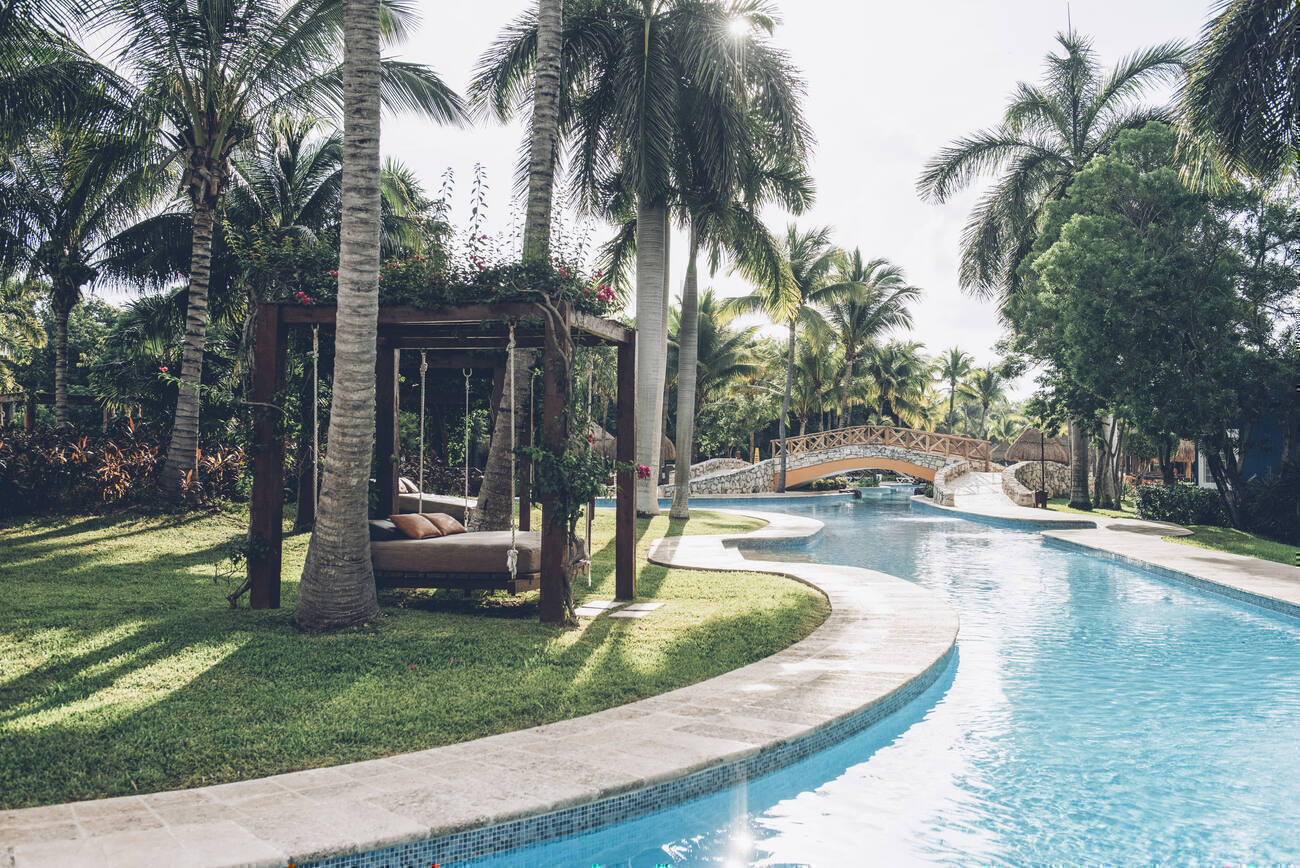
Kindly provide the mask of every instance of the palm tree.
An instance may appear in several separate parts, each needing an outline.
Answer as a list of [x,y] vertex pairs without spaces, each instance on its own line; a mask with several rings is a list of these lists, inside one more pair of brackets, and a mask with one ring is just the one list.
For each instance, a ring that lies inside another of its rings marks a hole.
[[[34,282],[5,281],[0,284],[0,392],[12,392],[18,388],[14,376],[18,365],[22,364],[31,352],[45,345],[46,335],[36,314],[36,302],[39,295],[39,288]],[[7,421],[0,418],[0,425]]]
[[751,294],[733,299],[727,304],[726,311],[734,315],[762,312],[777,323],[786,325],[788,331],[786,372],[781,414],[778,420],[778,437],[781,445],[777,491],[784,492],[786,475],[786,425],[789,412],[796,356],[797,329],[801,326],[807,329],[826,329],[826,323],[820,308],[844,299],[854,287],[835,280],[835,265],[841,253],[831,244],[829,227],[800,231],[795,224],[789,224],[781,252],[786,265],[785,274],[757,287]]
[[931,383],[930,364],[921,352],[921,343],[892,340],[873,350],[865,359],[864,377],[869,385],[867,394],[876,402],[879,417],[884,424],[902,425],[921,421],[927,404],[927,391]]
[[1001,371],[996,366],[991,365],[974,370],[968,380],[969,395],[980,406],[979,437],[984,439],[987,435],[986,422],[989,408],[999,401],[1005,399],[1007,382]]
[[[697,323],[697,351],[695,401],[695,413],[702,406],[721,397],[722,392],[733,384],[753,379],[761,373],[762,362],[755,352],[754,342],[759,329],[756,325],[740,328],[731,327],[729,316],[723,313],[722,304],[709,288],[699,296]],[[682,317],[679,307],[671,310],[668,356],[669,381],[680,382],[681,372],[678,348]]]
[[1220,0],[1216,15],[1206,24],[1199,44],[1195,47],[1180,104],[1187,129],[1199,145],[1207,145],[1228,169],[1270,179],[1289,164],[1294,164],[1300,139],[1300,93],[1294,72],[1300,49],[1300,9],[1296,4],[1277,0]]
[[823,328],[808,331],[800,342],[792,392],[792,413],[800,421],[799,432],[800,437],[807,433],[809,419],[815,416],[822,417],[826,404],[835,397],[837,375],[841,373],[843,364],[839,348],[835,346],[834,336],[830,331]]
[[974,360],[971,355],[954,346],[943,353],[938,360],[936,371],[939,379],[947,383],[949,395],[946,423],[950,432],[955,432],[954,405],[959,389],[964,396],[970,395],[964,387],[965,382],[973,370],[972,364]]
[[333,396],[328,435],[330,453],[324,469],[316,520],[303,569],[293,623],[309,631],[340,628],[372,620],[379,615],[366,521],[375,409],[374,377],[377,338],[380,216],[381,0],[343,0],[344,59],[344,123],[341,230]]
[[844,355],[839,426],[851,425],[850,388],[861,355],[887,332],[896,328],[911,328],[912,318],[908,305],[919,298],[921,289],[907,284],[901,268],[882,258],[864,261],[860,249],[856,248],[838,264],[836,281],[842,285],[854,287],[853,294],[844,300],[829,306],[828,319]]
[[[33,134],[7,155],[0,154],[0,194],[6,206],[0,213],[0,275],[26,271],[32,278],[40,274],[49,279],[51,309],[55,319],[55,424],[69,424],[67,334],[69,317],[86,288],[102,277],[115,277],[121,272],[113,252],[123,236],[131,233],[137,212],[160,193],[167,178],[148,143],[133,135],[104,132],[83,122]],[[120,117],[124,126],[131,124],[124,110]]]
[[[314,105],[327,112],[337,108],[342,90],[342,71],[336,64],[344,7],[336,0],[307,0],[289,5],[243,0],[217,4],[160,4],[142,0],[111,0],[92,9],[91,28],[124,46],[118,58],[137,86],[143,111],[159,118],[159,138],[177,157],[193,212],[186,338],[175,417],[161,482],[165,491],[175,492],[196,457],[202,358],[208,320],[207,311],[214,219],[232,176],[231,159],[237,148],[289,106]],[[417,65],[389,61],[384,68],[385,97],[390,104],[421,110],[437,120],[455,121],[464,117],[460,99],[429,70]],[[391,6],[384,10],[381,37],[400,35],[405,17]]]
[[[943,203],[981,176],[998,176],[970,214],[963,236],[960,272],[961,287],[982,297],[999,299],[1003,304],[1020,289],[1019,266],[1034,244],[1045,203],[1062,198],[1074,177],[1094,157],[1108,151],[1121,131],[1143,127],[1150,120],[1169,121],[1171,111],[1142,105],[1137,100],[1151,85],[1176,78],[1183,70],[1186,51],[1180,43],[1166,43],[1134,53],[1103,74],[1089,39],[1071,31],[1056,36],[1064,54],[1048,54],[1045,81],[1040,85],[1020,82],[999,126],[978,132],[945,148],[928,163],[917,183],[921,197]],[[1081,426],[1071,424],[1072,505],[1088,503],[1087,442]]]
[[[802,88],[784,54],[767,43],[775,24],[766,0],[733,0],[723,3],[689,0],[597,0],[580,6],[564,23],[559,131],[570,144],[573,180],[588,205],[607,199],[611,191],[628,194],[636,214],[637,432],[638,460],[652,471],[638,486],[638,513],[657,513],[656,486],[663,410],[668,310],[667,276],[670,203],[675,162],[689,137],[692,157],[722,178],[737,177],[736,165],[750,149],[722,125],[744,114],[736,107],[749,105],[761,114],[763,123],[737,131],[778,141],[780,152],[801,154],[808,134],[799,107]],[[537,21],[527,14],[508,27],[482,60],[471,92],[504,120],[529,101],[526,86],[536,59]],[[737,28],[735,21],[748,21],[748,28]]]

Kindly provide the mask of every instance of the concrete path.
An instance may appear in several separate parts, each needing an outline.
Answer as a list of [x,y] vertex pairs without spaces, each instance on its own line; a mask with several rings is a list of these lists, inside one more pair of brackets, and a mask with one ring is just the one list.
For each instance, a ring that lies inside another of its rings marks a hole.
[[929,507],[997,519],[1031,523],[1043,532],[1044,537],[1057,543],[1090,550],[1140,566],[1154,567],[1174,575],[1169,576],[1210,590],[1300,617],[1300,568],[1256,558],[1222,552],[1166,541],[1162,537],[1190,535],[1190,531],[1173,524],[1140,520],[1079,515],[1018,506],[1002,493],[999,473],[972,473],[958,480],[954,507]]
[[[365,865],[446,864],[583,831],[657,810],[781,767],[853,734],[913,698],[937,678],[950,658],[958,627],[957,615],[941,597],[907,581],[867,570],[805,563],[767,563],[743,559],[724,536],[683,536],[655,542],[651,558],[659,563],[701,569],[763,571],[789,575],[823,590],[833,607],[828,619],[806,639],[761,661],[698,684],[591,715],[421,752],[210,787],[0,812],[0,868],[163,865],[206,866],[277,866],[321,860],[338,865],[349,855],[391,848]],[[816,536],[820,521],[748,512],[769,519],[770,525],[748,536],[756,542]]]

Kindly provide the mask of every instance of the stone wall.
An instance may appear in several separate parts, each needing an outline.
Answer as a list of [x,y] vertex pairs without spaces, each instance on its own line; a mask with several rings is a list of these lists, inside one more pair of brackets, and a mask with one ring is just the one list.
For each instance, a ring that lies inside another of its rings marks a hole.
[[[1022,506],[1033,506],[1033,491],[1040,487],[1042,475],[1039,461],[1029,461],[1012,465],[1004,470],[1002,476],[1003,491],[1012,500]],[[1051,497],[1068,496],[1070,491],[1070,470],[1069,465],[1049,461],[1045,463],[1047,484],[1046,489]]]
[[690,478],[694,480],[703,477],[711,476],[723,472],[736,470],[750,466],[750,462],[741,459],[721,457],[706,460],[692,465],[690,469]]
[[[843,460],[879,458],[912,463],[937,471],[950,465],[967,463],[961,458],[922,453],[894,446],[870,445],[851,445],[812,453],[790,455],[787,460],[787,471],[832,461]],[[743,494],[775,491],[775,478],[780,466],[778,459],[767,459],[756,464],[746,465],[732,472],[721,472],[702,478],[692,478],[691,494]],[[673,485],[661,486],[661,497],[671,497],[674,489]],[[871,465],[868,460],[864,465],[864,469]]]
[[933,498],[935,503],[944,506],[955,506],[955,498],[951,488],[956,480],[968,474],[973,470],[969,462],[963,460],[943,468],[936,472],[933,484]]

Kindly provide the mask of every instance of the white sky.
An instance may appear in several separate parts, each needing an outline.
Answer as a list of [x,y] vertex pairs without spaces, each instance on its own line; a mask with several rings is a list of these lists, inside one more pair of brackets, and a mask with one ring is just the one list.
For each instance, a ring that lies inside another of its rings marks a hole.
[[[915,314],[914,338],[923,341],[932,354],[956,343],[984,363],[991,361],[1000,330],[992,306],[961,293],[956,282],[960,231],[977,192],[966,193],[943,207],[922,203],[915,193],[915,180],[924,162],[949,140],[997,122],[1016,81],[1037,79],[1056,32],[1066,27],[1066,0],[927,0],[923,2],[846,2],[842,0],[779,0],[782,23],[775,38],[803,72],[809,92],[805,111],[818,140],[811,165],[818,192],[816,206],[799,220],[804,225],[831,225],[841,247],[861,246],[865,257],[885,256],[903,267],[909,279],[927,291]],[[457,176],[456,221],[468,219],[464,201],[475,161],[487,166],[491,185],[490,214],[494,226],[505,227],[520,130],[493,125],[461,130],[433,127],[422,121],[398,117],[385,120],[383,149],[414,167],[432,192],[444,168],[453,167]],[[504,24],[533,3],[522,0],[478,0],[469,4],[420,1],[425,22],[400,55],[432,66],[452,85],[464,89],[478,57]],[[1194,39],[1209,14],[1209,0],[1074,0],[1069,10],[1076,28],[1095,37],[1095,46],[1107,66],[1135,49],[1171,39]],[[674,238],[674,293],[678,292],[684,267],[684,239]],[[711,282],[724,295],[747,292],[743,282],[721,275]],[[773,229],[782,230],[788,218],[776,211],[769,217]]]

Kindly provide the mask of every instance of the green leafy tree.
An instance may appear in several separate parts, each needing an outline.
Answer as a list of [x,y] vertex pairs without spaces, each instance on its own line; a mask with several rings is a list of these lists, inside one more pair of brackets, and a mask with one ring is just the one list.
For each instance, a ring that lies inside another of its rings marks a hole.
[[1007,380],[998,366],[991,365],[973,370],[967,379],[968,393],[980,406],[980,416],[977,437],[986,438],[988,433],[986,424],[990,407],[1005,399],[1006,395]]
[[957,396],[970,397],[966,382],[973,370],[974,357],[959,348],[954,346],[943,353],[938,360],[936,372],[940,380],[946,382],[948,387],[948,407],[945,419],[950,432],[954,432],[956,423],[954,407]]
[[46,336],[36,312],[36,304],[40,294],[40,286],[31,282],[11,281],[0,282],[0,392],[13,392],[19,387],[15,376],[18,368],[29,360],[32,353],[45,345]]
[[928,404],[927,395],[931,381],[931,367],[919,343],[892,340],[878,347],[866,357],[864,368],[865,389],[864,396],[874,402],[882,425],[913,425],[924,422]]

